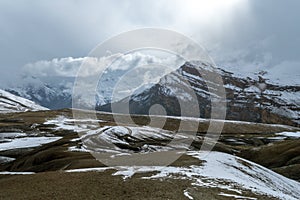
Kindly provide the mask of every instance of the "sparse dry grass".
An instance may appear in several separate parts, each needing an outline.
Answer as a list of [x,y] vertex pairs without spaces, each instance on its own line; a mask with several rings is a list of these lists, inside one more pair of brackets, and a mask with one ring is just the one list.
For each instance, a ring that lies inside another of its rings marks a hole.
[[[0,189],[1,187],[0,199],[121,199],[187,199],[183,194],[184,189],[189,188],[190,193],[194,195],[195,199],[231,199],[228,197],[220,196],[219,193],[224,191],[217,188],[195,188],[190,185],[190,181],[186,180],[181,180],[167,179],[162,181],[158,180],[148,180],[140,179],[141,175],[136,175],[132,178],[124,182],[120,176],[111,176],[112,171],[106,171],[103,173],[92,172],[82,173],[62,173],[61,170],[96,167],[103,167],[104,165],[96,160],[93,156],[88,153],[82,152],[72,152],[68,151],[69,147],[78,145],[78,143],[70,140],[78,137],[77,132],[61,130],[54,131],[52,125],[42,125],[45,121],[62,115],[67,117],[72,118],[72,112],[68,109],[56,111],[42,111],[36,112],[14,113],[0,115],[0,132],[18,130],[28,132],[44,132],[64,137],[62,139],[36,148],[2,152],[0,155],[12,155],[18,159],[12,163],[0,166],[0,170],[19,171],[25,171],[44,172],[33,175],[15,175],[11,176],[5,175],[0,175]],[[214,150],[233,154],[234,153],[244,158],[248,159],[272,169],[277,172],[294,179],[299,180],[300,148],[300,140],[290,140],[281,142],[277,142],[272,145],[267,145],[256,137],[260,136],[265,137],[275,136],[273,133],[292,130],[296,131],[300,129],[293,127],[275,126],[264,124],[239,124],[230,122],[226,122],[219,142],[215,145]],[[190,156],[184,155],[170,166],[179,166],[202,165],[201,161]],[[97,118],[106,121],[99,123],[99,126],[115,126],[114,117],[109,113],[98,113]],[[175,131],[179,128],[180,119],[168,118],[166,123],[163,129]],[[150,122],[148,116],[136,116],[131,117],[137,124],[146,125]],[[200,137],[204,136],[209,124],[208,122],[199,122],[198,135]],[[235,146],[225,141],[230,138],[241,139],[248,142],[247,144]],[[200,149],[203,141],[200,139],[192,143],[191,148],[195,150]],[[255,197],[259,199],[271,199],[268,197],[257,195],[245,190],[245,196]],[[33,124],[38,124],[34,129]],[[160,116],[156,118],[160,121]],[[82,111],[83,116],[86,114]],[[188,129],[183,131],[191,131]]]

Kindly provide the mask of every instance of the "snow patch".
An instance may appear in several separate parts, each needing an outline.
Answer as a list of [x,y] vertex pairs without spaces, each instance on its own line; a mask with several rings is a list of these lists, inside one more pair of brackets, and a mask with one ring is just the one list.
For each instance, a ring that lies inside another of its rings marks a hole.
[[0,151],[15,149],[24,148],[36,147],[41,145],[53,142],[58,140],[62,138],[63,137],[28,137],[24,138],[18,138],[12,139],[6,142],[0,143]]
[[184,190],[184,197],[185,195],[188,199],[193,200],[194,198],[189,194],[187,190]]
[[244,199],[253,200],[257,200],[257,198],[255,198],[243,196],[231,194],[227,194],[222,192],[219,194],[220,196],[231,197],[237,199]]
[[300,132],[282,132],[280,133],[276,133],[276,135],[290,137],[296,138],[300,138]]
[[25,175],[36,174],[33,172],[14,172],[2,171],[1,173],[0,171],[0,175]]

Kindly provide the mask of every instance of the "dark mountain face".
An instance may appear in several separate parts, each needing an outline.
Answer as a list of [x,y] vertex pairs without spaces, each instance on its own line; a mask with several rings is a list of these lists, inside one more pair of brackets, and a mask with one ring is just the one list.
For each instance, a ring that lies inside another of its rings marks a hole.
[[[300,86],[281,86],[268,83],[263,77],[258,76],[258,80],[236,77],[231,73],[219,69],[214,71],[222,77],[226,94],[226,119],[231,120],[237,120],[262,123],[279,123],[299,126],[300,119],[299,116],[300,104],[297,100],[300,94]],[[210,91],[202,75],[211,73],[211,67],[204,63],[195,65],[187,63],[179,69],[161,78],[159,82],[152,87],[138,94],[133,95],[118,102],[97,107],[98,110],[107,111],[112,111],[111,106],[114,105],[114,112],[125,113],[128,106],[130,114],[148,114],[151,107],[156,104],[159,104],[165,108],[167,115],[181,116],[180,115],[188,116],[187,112],[181,113],[179,101],[185,104],[191,112],[198,108],[200,112],[199,117],[204,118],[210,118],[211,108],[211,102],[212,98],[219,98],[213,91],[216,84],[209,82]],[[191,95],[191,89],[196,96]],[[199,101],[195,105],[194,101]]]

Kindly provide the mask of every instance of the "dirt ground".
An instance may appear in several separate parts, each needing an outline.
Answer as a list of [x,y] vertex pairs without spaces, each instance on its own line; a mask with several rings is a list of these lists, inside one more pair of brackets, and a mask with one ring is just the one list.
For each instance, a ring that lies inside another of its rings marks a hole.
[[[126,199],[131,200],[139,200],[143,199],[152,200],[161,200],[170,199],[174,200],[189,199],[184,194],[184,190],[188,187],[195,200],[206,199],[211,199],[228,200],[233,197],[228,197],[220,196],[219,194],[222,190],[214,188],[193,188],[190,181],[186,180],[169,179],[159,180],[149,180],[141,179],[139,174],[125,180],[120,176],[112,176],[113,170],[108,170],[104,172],[90,172],[76,173],[54,172],[48,172],[29,175],[0,175],[0,199],[12,199],[16,200],[27,199],[36,200],[40,199],[47,200],[66,200],[70,199],[111,200],[122,200]],[[249,196],[255,197],[259,199],[271,199],[268,197],[251,194]]]
[[108,171],[106,172],[65,173],[61,172],[50,172],[31,175],[1,176],[0,185],[1,190],[0,195],[0,199],[42,199],[46,200],[63,199],[186,199],[183,194],[183,190],[190,184],[188,180],[172,181],[144,180],[135,178],[124,181],[121,176],[111,176],[112,171]]

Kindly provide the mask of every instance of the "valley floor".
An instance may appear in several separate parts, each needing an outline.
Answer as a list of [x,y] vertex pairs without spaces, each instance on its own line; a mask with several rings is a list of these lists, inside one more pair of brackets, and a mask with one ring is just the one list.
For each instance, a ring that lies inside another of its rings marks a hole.
[[[149,119],[145,116],[134,116],[133,119],[142,126],[130,124],[119,125],[115,123],[112,115],[107,113],[97,113],[97,119],[86,118],[82,119],[73,119],[71,110],[62,110],[58,111],[46,111],[2,114],[0,120],[0,199],[297,199],[300,195],[300,162],[299,155],[300,151],[299,128],[281,125],[258,124],[245,122],[225,121],[223,132],[210,154],[199,151],[203,143],[203,139],[209,124],[209,120],[172,117],[168,117],[163,129],[147,125]],[[183,130],[179,133],[175,131],[182,119],[189,122],[196,120],[199,124],[197,133],[191,144],[169,142],[173,140],[184,141],[188,136],[188,130]],[[149,155],[155,154],[159,158],[167,159],[171,152],[179,153],[178,148],[182,152],[176,161],[161,167],[156,162],[148,165],[133,164]],[[125,163],[114,167],[108,167],[96,159],[98,154],[119,163]],[[155,116],[158,121],[164,117]],[[85,116],[89,114],[82,111]]]

